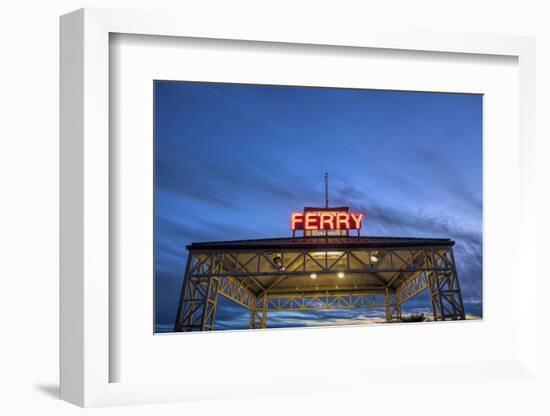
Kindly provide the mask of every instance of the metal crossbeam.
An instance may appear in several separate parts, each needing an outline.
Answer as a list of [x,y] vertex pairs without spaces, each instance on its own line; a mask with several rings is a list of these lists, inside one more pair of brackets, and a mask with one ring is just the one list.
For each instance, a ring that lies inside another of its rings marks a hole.
[[[285,272],[280,271],[274,272],[259,272],[254,275],[260,277],[265,276],[298,276],[310,273],[325,274],[331,274],[341,270],[345,270],[345,274],[360,274],[385,273],[394,272],[396,269],[384,268],[366,268],[362,269],[352,269],[348,270],[344,269],[336,270],[324,269],[306,269],[305,271]],[[409,267],[398,270],[404,274],[419,271],[423,271],[430,272],[428,271],[446,270],[450,271],[450,268],[440,269],[421,267]],[[226,275],[226,273],[211,273],[207,272],[202,274],[192,274],[196,277],[208,277],[212,276],[217,277]],[[230,274],[234,277],[246,277],[248,274]]]
[[[244,251],[237,253],[226,253],[222,251],[215,251],[191,253],[193,265],[189,274],[196,277],[225,276],[229,275],[238,278],[248,278],[255,282],[258,286],[262,286],[256,278],[264,276],[296,276],[308,273],[334,273],[340,271],[345,271],[349,274],[363,274],[368,273],[378,279],[381,284],[386,284],[385,280],[380,277],[380,273],[396,273],[390,284],[404,274],[419,271],[451,270],[453,265],[440,263],[431,267],[423,260],[428,249],[405,249],[368,250],[348,249],[331,252],[327,251],[311,250],[270,252],[258,251]],[[376,264],[371,261],[372,254],[382,252]],[[276,264],[273,260],[274,255],[280,258],[280,264]]]
[[373,308],[385,308],[384,293],[368,292],[364,293],[356,292],[343,292],[341,293],[318,293],[286,294],[268,295],[267,312],[300,310],[303,311],[319,310],[342,309]]

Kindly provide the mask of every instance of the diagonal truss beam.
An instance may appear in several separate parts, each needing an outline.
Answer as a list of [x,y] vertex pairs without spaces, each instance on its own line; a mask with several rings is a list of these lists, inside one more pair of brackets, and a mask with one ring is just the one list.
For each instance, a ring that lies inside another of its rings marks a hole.
[[255,303],[256,297],[255,293],[248,288],[240,281],[230,276],[224,276],[219,278],[220,282],[218,290],[219,295],[221,295],[230,300],[236,303],[249,309],[253,308]]

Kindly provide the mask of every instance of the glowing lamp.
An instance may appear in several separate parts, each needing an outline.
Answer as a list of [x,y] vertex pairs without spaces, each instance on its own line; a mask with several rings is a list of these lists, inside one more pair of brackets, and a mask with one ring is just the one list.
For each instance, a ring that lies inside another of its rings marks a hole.
[[278,268],[280,272],[285,270],[285,268],[282,263],[282,260],[280,256],[275,256],[273,259],[273,261]]

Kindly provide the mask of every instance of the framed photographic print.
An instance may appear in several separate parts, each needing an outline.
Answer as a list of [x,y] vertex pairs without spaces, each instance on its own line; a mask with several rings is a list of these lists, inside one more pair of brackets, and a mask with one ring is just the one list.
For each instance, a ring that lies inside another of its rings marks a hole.
[[449,388],[465,393],[483,383],[509,383],[510,389],[539,382],[535,375],[536,323],[529,319],[536,307],[533,292],[538,277],[533,256],[525,241],[534,241],[533,189],[529,184],[534,178],[534,42],[531,38],[474,34],[390,32],[373,28],[357,33],[314,26],[306,35],[298,26],[281,27],[260,22],[194,21],[192,16],[86,9],[61,17],[61,207],[61,397],[82,407],[282,394],[368,391],[383,403],[398,392],[404,400],[427,388],[443,393],[433,395],[434,405],[442,404]]
[[156,80],[154,85],[155,107],[155,332],[301,327],[306,326],[482,319],[482,95],[265,85],[169,81]]

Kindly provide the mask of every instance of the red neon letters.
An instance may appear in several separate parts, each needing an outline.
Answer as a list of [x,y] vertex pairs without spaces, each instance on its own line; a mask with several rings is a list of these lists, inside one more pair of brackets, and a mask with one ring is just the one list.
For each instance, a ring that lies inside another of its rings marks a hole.
[[360,229],[362,225],[362,221],[364,217],[364,211],[357,214],[350,212],[312,211],[308,211],[306,212],[296,212],[291,214],[291,230],[349,230]]

